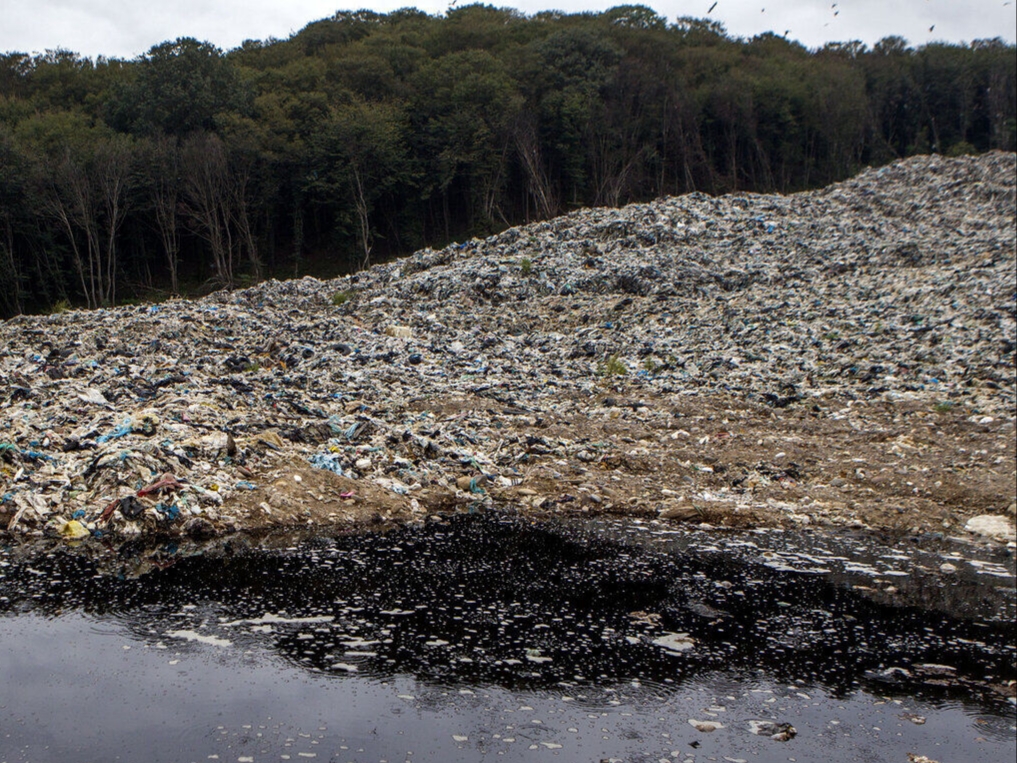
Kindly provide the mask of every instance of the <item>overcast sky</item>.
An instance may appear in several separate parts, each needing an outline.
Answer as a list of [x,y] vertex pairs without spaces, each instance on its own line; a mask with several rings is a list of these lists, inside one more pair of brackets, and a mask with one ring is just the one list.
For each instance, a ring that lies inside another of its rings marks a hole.
[[[0,0],[0,51],[40,52],[61,47],[89,56],[134,57],[161,42],[186,35],[211,42],[228,50],[246,39],[285,38],[311,21],[330,16],[337,9],[368,7],[383,12],[410,5],[431,13],[443,13],[449,6],[448,0],[340,2],[333,0],[165,0],[155,3],[136,0]],[[1017,35],[1014,0],[841,0],[835,4],[830,0],[718,0],[711,14],[707,12],[714,0],[652,0],[644,3],[672,21],[679,16],[707,17],[722,22],[730,34],[747,37],[766,31],[785,33],[812,48],[830,41],[860,40],[870,45],[886,35],[900,35],[914,45],[935,41],[966,42],[979,38],[1000,37],[1012,43]],[[571,0],[521,0],[493,5],[512,7],[529,14],[554,8],[566,11],[602,10],[626,3]]]

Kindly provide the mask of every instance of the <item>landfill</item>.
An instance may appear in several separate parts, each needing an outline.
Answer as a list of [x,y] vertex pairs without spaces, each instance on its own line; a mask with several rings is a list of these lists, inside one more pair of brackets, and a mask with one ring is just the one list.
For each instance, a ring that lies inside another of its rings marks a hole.
[[587,209],[382,264],[342,279],[273,281],[197,299],[15,318],[0,324],[0,532],[15,537],[59,536],[71,543],[162,535],[204,537],[288,526],[341,530],[423,520],[451,512],[497,508],[535,516],[619,514],[708,527],[796,526],[871,528],[888,532],[965,537],[1014,546],[1017,299],[1014,154],[995,152],[975,157],[924,156],[903,160],[820,190],[787,195],[693,193],[620,208]]

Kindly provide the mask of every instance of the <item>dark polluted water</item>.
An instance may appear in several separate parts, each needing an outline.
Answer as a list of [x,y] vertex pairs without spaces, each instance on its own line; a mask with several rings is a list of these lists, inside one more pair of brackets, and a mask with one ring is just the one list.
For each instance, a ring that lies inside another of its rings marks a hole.
[[0,549],[0,761],[36,761],[513,761],[736,762],[907,761],[909,752],[945,763],[1015,760],[1015,607],[1013,558],[944,543],[883,545],[863,538],[795,535],[773,531],[721,535],[635,522],[536,524],[502,516],[462,516],[420,527],[358,537],[234,539],[204,547],[8,547]]

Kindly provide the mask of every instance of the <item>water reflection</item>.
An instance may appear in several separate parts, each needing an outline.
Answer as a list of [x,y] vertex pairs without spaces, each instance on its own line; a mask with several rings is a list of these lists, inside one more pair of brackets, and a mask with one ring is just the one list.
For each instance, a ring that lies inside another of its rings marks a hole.
[[235,539],[194,554],[172,545],[154,549],[120,548],[101,552],[55,548],[34,557],[8,550],[0,568],[0,616],[85,614],[118,622],[150,645],[182,644],[275,654],[313,675],[385,678],[409,675],[432,688],[492,686],[511,692],[559,691],[608,703],[613,689],[664,697],[690,682],[725,681],[740,687],[758,680],[818,687],[834,699],[862,689],[880,695],[957,702],[1004,720],[1012,715],[1006,684],[1016,678],[1011,587],[1006,568],[981,588],[980,615],[904,604],[907,596],[871,595],[877,587],[943,588],[904,555],[880,569],[873,557],[848,556],[783,536],[732,537],[722,542],[706,534],[669,534],[624,525],[534,525],[508,518],[458,517],[450,521],[370,536],[307,540],[281,547]]

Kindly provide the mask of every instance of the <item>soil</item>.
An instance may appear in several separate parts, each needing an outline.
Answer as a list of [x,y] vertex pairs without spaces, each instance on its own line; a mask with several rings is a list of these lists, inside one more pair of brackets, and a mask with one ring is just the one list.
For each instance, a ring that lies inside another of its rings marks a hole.
[[[539,519],[554,514],[597,516],[611,514],[730,528],[816,526],[866,528],[893,535],[961,532],[967,519],[978,514],[1014,512],[1015,480],[1014,422],[924,403],[826,399],[781,407],[753,404],[737,398],[713,395],[632,397],[623,382],[603,390],[589,402],[589,411],[566,419],[552,415],[506,416],[499,436],[530,442],[519,485],[503,488],[481,482],[469,496],[433,484],[404,497],[369,481],[344,478],[295,459],[283,460],[253,478],[262,488],[235,496],[224,509],[244,529],[256,530],[283,525],[350,526],[418,520],[429,514],[476,510],[492,505]],[[427,408],[444,420],[495,411],[489,398],[457,396],[428,401]],[[593,462],[541,453],[542,445],[557,436],[589,441],[594,456],[598,445],[611,446],[608,454]]]

